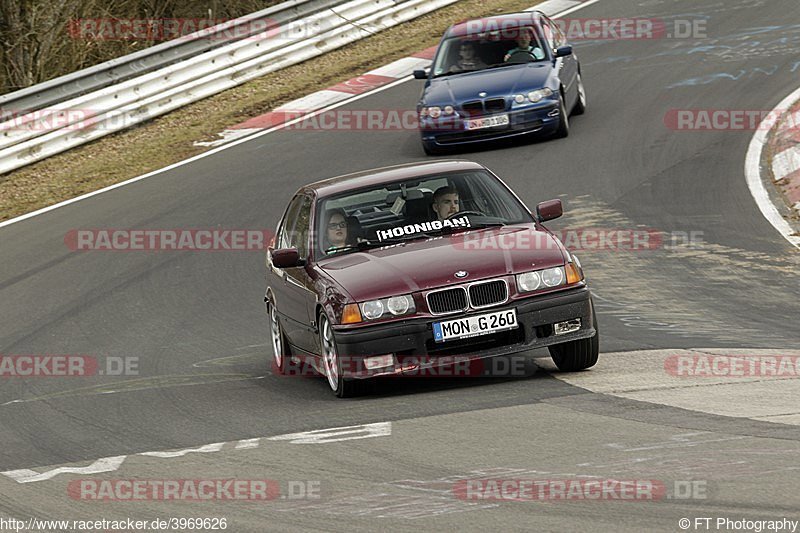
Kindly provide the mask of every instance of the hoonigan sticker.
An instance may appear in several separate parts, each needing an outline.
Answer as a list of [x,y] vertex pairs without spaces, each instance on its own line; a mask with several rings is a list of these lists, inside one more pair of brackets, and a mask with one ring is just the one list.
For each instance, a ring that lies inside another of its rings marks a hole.
[[404,236],[440,230],[446,227],[456,228],[461,227],[472,227],[467,215],[460,217],[456,217],[445,220],[438,220],[402,226],[384,230],[376,230],[378,241],[383,241],[388,239],[399,238]]

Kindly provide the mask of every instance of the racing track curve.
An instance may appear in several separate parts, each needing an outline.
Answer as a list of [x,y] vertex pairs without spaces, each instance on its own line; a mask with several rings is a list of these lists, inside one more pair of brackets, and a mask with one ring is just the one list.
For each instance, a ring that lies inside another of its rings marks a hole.
[[[392,436],[315,447],[281,444],[239,452],[189,456],[169,462],[129,460],[113,477],[263,477],[321,480],[332,505],[305,509],[289,505],[195,504],[191,511],[210,516],[228,515],[240,531],[265,527],[370,530],[387,512],[374,499],[412,502],[419,507],[448,495],[418,489],[446,484],[442,479],[487,468],[535,469],[550,476],[589,475],[707,480],[711,498],[698,501],[631,504],[502,504],[424,513],[383,523],[394,529],[520,527],[535,520],[546,530],[587,525],[614,530],[675,529],[678,517],[738,513],[753,517],[778,517],[798,508],[796,458],[800,431],[794,426],[716,416],[595,393],[563,382],[556,373],[533,371],[524,379],[481,381],[428,380],[393,384],[373,397],[338,402],[319,380],[282,379],[268,373],[268,341],[263,304],[263,255],[258,253],[74,253],[64,245],[64,234],[72,228],[272,228],[298,184],[354,170],[423,159],[415,132],[318,132],[295,130],[272,133],[145,180],[1,229],[0,354],[57,353],[140,358],[139,378],[5,379],[0,392],[0,471],[88,461],[103,457],[392,420]],[[461,154],[496,170],[529,205],[555,196],[564,199],[567,216],[551,228],[651,228],[674,235],[693,232],[703,240],[692,247],[669,246],[646,252],[583,251],[579,253],[597,295],[603,353],[688,348],[787,350],[798,345],[798,255],[759,214],[742,175],[750,132],[675,132],[663,123],[669,109],[769,109],[795,88],[800,32],[785,20],[795,1],[601,0],[572,16],[694,18],[706,19],[709,39],[577,42],[589,99],[588,113],[573,120],[570,138]],[[0,475],[1,515],[66,517],[186,514],[186,505],[154,502],[135,505],[76,502],[64,495],[68,475],[24,486]],[[352,104],[355,109],[411,109],[419,92],[418,82],[410,81]],[[603,371],[627,372],[632,354],[601,357]]]

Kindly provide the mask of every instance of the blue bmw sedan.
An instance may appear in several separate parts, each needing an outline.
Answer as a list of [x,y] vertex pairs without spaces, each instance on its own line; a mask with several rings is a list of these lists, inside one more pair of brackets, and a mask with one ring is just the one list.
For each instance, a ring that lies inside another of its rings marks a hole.
[[562,32],[549,18],[539,11],[534,11],[463,21],[450,27],[439,44],[430,71],[420,70],[414,72],[414,78],[426,80],[417,108],[423,147],[427,154],[439,153],[449,148],[498,139],[526,135],[565,137],[569,134],[569,114],[582,114],[586,107],[586,96],[582,81],[578,58]]

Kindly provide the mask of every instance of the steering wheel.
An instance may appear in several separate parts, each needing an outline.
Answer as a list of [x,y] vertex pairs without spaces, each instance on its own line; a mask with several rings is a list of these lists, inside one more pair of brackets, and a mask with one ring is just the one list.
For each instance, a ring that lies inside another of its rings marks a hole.
[[475,210],[467,210],[465,211],[460,211],[452,214],[447,217],[446,216],[446,220],[450,220],[450,219],[458,216],[469,215],[473,215],[486,216],[485,214],[479,211]]
[[531,60],[536,60],[536,56],[532,51],[524,50],[518,50],[511,54],[506,61],[507,63],[514,62],[527,62]]

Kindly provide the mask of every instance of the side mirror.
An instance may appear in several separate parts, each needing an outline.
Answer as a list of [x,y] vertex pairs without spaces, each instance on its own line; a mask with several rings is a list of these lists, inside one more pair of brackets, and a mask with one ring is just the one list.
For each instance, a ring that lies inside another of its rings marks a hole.
[[270,251],[273,266],[281,269],[301,266],[305,263],[300,259],[298,250],[295,248],[289,248],[285,249],[279,249]]
[[428,75],[425,70],[414,70],[413,73],[413,77],[416,79],[427,79]]
[[562,46],[556,49],[555,57],[558,58],[568,56],[573,54],[573,50],[572,46],[568,45],[564,46]]
[[561,217],[563,213],[562,201],[558,199],[553,200],[546,201],[538,204],[536,210],[539,222],[543,222]]

